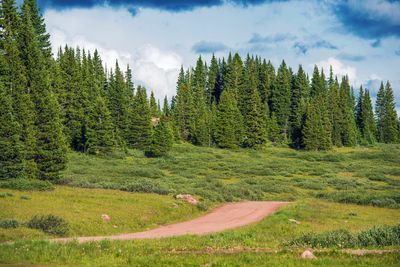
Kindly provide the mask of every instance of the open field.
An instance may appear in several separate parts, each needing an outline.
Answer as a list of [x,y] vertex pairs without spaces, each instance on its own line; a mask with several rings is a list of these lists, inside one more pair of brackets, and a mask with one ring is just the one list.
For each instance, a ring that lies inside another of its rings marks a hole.
[[[14,229],[0,229],[1,241],[20,240],[12,245],[0,244],[0,263],[31,263],[47,265],[88,266],[154,266],[158,265],[197,266],[248,266],[261,265],[307,266],[314,265],[332,266],[345,265],[370,266],[398,266],[399,254],[356,256],[338,252],[347,244],[335,244],[316,253],[318,259],[311,262],[301,261],[297,258],[306,245],[292,246],[290,242],[308,233],[325,233],[343,228],[355,234],[377,225],[397,225],[400,220],[399,204],[400,192],[400,145],[383,145],[366,148],[343,148],[330,152],[307,152],[271,147],[263,151],[236,150],[230,151],[181,144],[175,146],[169,158],[147,159],[136,151],[130,151],[127,158],[101,158],[74,153],[70,154],[70,164],[65,172],[63,182],[72,186],[56,186],[55,191],[43,192],[24,192],[0,188],[0,193],[8,192],[13,195],[0,198],[0,219],[13,218],[23,222],[36,214],[54,214],[64,218],[70,225],[70,232],[65,236],[104,235],[132,232],[155,228],[162,224],[183,221],[203,215],[204,206],[212,208],[226,201],[255,200],[283,200],[292,202],[261,222],[232,230],[205,236],[183,236],[158,240],[106,241],[84,244],[71,243],[66,245],[30,240],[54,237],[37,230],[21,227]],[[173,195],[180,193],[192,193],[205,204],[200,209],[175,199]],[[399,249],[399,246],[370,246],[361,248],[382,249]],[[100,217],[103,212],[111,216],[111,223],[103,223]],[[291,223],[290,219],[298,220],[300,224]],[[137,192],[157,192],[160,194],[142,193]]]
[[[0,192],[8,192],[12,195],[0,199],[1,206],[0,213],[0,219],[13,218],[25,223],[34,215],[54,214],[63,218],[71,225],[68,236],[95,235],[100,235],[139,231],[154,228],[163,224],[189,219],[200,213],[197,208],[177,200],[170,196],[162,196],[154,194],[144,194],[140,193],[134,194],[112,190],[96,189],[87,189],[64,187],[58,187],[52,192],[23,192],[1,189]],[[0,229],[0,241],[5,241],[21,239],[34,239],[50,237],[41,231],[24,227],[19,227],[15,229]],[[111,218],[110,223],[102,223],[101,214],[108,214]]]
[[100,158],[76,153],[70,154],[70,163],[64,175],[64,183],[76,186],[120,189],[129,191],[150,192],[165,194],[189,193],[197,196],[209,203],[243,200],[267,200],[290,201],[311,197],[321,198],[341,202],[355,203],[389,207],[398,207],[400,203],[400,145],[381,145],[373,147],[340,148],[327,152],[313,152],[297,151],[287,148],[269,147],[262,151],[244,150],[225,150],[192,146],[187,144],[180,144],[175,146],[169,157],[154,159],[147,159],[139,151],[131,151],[127,158]]

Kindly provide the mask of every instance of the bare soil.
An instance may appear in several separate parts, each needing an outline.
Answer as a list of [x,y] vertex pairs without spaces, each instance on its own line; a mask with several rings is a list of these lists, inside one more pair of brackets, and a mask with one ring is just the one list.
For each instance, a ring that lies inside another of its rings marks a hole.
[[146,239],[162,238],[185,235],[203,235],[218,232],[243,226],[260,221],[264,218],[276,212],[278,208],[288,203],[286,202],[277,202],[265,201],[261,202],[249,201],[248,202],[232,203],[226,204],[201,217],[184,222],[169,225],[161,226],[155,229],[142,232],[123,234],[108,236],[98,236],[84,237],[64,238],[52,239],[51,242],[67,242],[76,240],[80,243],[105,240],[123,240]]

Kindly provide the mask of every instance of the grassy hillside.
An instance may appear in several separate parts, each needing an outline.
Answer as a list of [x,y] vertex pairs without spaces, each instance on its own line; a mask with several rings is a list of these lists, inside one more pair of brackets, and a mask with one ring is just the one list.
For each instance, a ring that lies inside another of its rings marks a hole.
[[75,153],[70,154],[70,162],[64,175],[66,184],[84,187],[121,189],[134,192],[177,193],[189,193],[197,195],[208,202],[236,201],[241,199],[262,200],[295,200],[310,197],[314,197],[344,202],[390,207],[398,207],[400,203],[400,145],[382,145],[374,147],[342,148],[327,152],[313,152],[297,151],[286,148],[269,147],[262,151],[244,150],[225,150],[192,146],[187,144],[176,145],[168,158],[147,159],[139,151],[131,151],[127,158],[101,158]]
[[[147,159],[136,151],[129,151],[128,157],[117,157],[101,158],[75,153],[70,153],[70,162],[62,183],[75,187],[57,186],[54,192],[23,192],[6,189],[0,190],[4,197],[0,198],[0,219],[11,218],[26,221],[33,215],[50,213],[63,217],[72,226],[68,236],[109,234],[131,232],[152,228],[158,225],[187,219],[202,214],[197,207],[188,205],[174,199],[173,194],[189,192],[211,207],[226,201],[253,200],[289,200],[293,202],[259,223],[234,230],[202,237],[186,236],[159,240],[119,241],[82,244],[72,243],[65,245],[26,240],[49,237],[40,231],[21,227],[14,229],[0,229],[0,241],[20,240],[12,245],[0,244],[0,263],[31,263],[48,265],[87,266],[189,266],[247,266],[262,265],[307,266],[312,265],[335,266],[341,265],[374,266],[398,266],[400,254],[361,256],[346,255],[337,251],[344,247],[382,249],[398,249],[398,246],[373,245],[369,246],[349,245],[344,242],[333,240],[331,245],[316,253],[318,260],[311,262],[299,261],[298,256],[307,245],[302,244],[293,246],[291,242],[307,234],[328,234],[332,231],[343,229],[355,234],[377,225],[397,225],[400,220],[400,145],[380,145],[375,147],[342,148],[329,152],[307,152],[269,146],[263,151],[237,150],[233,151],[196,147],[186,144],[180,144],[175,146],[169,157],[157,159]],[[112,220],[110,224],[103,224],[99,216],[104,213],[110,214]],[[293,224],[290,219],[296,219],[301,224]],[[8,197],[5,191],[13,195]]]
[[[170,196],[162,196],[154,194],[134,194],[112,190],[96,189],[87,189],[64,187],[58,187],[52,192],[22,192],[11,190],[0,189],[0,193],[11,193],[11,196],[0,198],[1,207],[0,212],[0,219],[11,218],[16,219],[22,223],[26,222],[35,215],[41,215],[52,214],[64,218],[70,225],[68,236],[97,235],[132,232],[153,228],[159,225],[188,219],[201,213],[197,208],[177,200]],[[19,227],[14,229],[0,229],[0,242],[5,241],[23,239],[41,239],[50,237],[41,231],[24,227]],[[108,214],[111,219],[110,223],[102,223],[101,214]]]

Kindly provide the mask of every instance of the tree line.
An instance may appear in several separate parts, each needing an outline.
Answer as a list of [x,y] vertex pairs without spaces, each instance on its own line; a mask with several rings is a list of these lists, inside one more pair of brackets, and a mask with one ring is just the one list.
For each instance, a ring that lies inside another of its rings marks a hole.
[[277,70],[270,61],[247,55],[244,62],[238,54],[229,54],[228,58],[217,59],[214,55],[208,67],[200,56],[195,67],[185,71],[181,69],[177,85],[177,95],[172,100],[172,114],[177,137],[197,145],[214,146],[223,148],[246,147],[253,148],[264,144],[269,141],[278,144],[285,144],[297,149],[316,150],[327,150],[334,146],[350,146],[372,144],[376,142],[395,143],[400,142],[400,121],[396,114],[394,94],[390,82],[381,83],[378,93],[374,113],[369,90],[360,87],[357,99],[347,75],[338,80],[331,67],[327,78],[323,70],[315,66],[311,79],[300,64],[296,73],[283,60]]
[[25,0],[19,9],[14,0],[3,0],[0,5],[0,179],[15,178],[27,178],[57,181],[60,177],[60,173],[66,166],[68,149],[97,155],[130,148],[140,149],[149,157],[165,156],[173,142],[186,141],[196,145],[229,148],[243,147],[256,148],[268,142],[291,145],[295,149],[325,150],[335,146],[351,146],[377,142],[394,143],[399,141],[399,121],[397,117],[393,92],[390,83],[382,84],[377,97],[375,115],[373,111],[369,90],[360,88],[357,100],[346,76],[339,82],[331,70],[327,79],[323,71],[315,67],[311,80],[300,65],[297,74],[283,62],[276,71],[271,62],[255,57],[247,56],[244,63],[238,53],[221,60],[213,56],[208,66],[200,56],[194,69],[181,69],[177,83],[177,94],[169,101],[166,97],[161,105],[152,92],[148,97],[145,87],[133,85],[132,70],[128,67],[122,71],[117,61],[113,69],[106,69],[98,52],[91,53],[78,48],[62,47],[54,57],[51,51],[50,37],[35,0]]

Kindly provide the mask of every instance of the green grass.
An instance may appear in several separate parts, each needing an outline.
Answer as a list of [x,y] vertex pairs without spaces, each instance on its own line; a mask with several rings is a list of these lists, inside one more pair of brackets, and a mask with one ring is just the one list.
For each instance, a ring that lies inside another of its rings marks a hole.
[[[36,215],[42,215],[53,214],[64,218],[70,226],[69,236],[94,235],[99,235],[132,232],[153,228],[159,225],[188,219],[201,213],[195,207],[184,203],[169,196],[162,196],[154,194],[135,194],[113,190],[73,188],[62,186],[50,192],[23,192],[1,189],[0,192],[12,192],[12,196],[0,199],[0,218],[12,218],[22,222],[26,222]],[[15,229],[0,229],[0,241],[45,238],[50,237],[41,231],[30,229],[26,227],[19,227]],[[101,214],[108,214],[111,218],[110,223],[102,223]],[[21,196],[29,196],[30,200],[22,199]]]
[[268,147],[261,151],[245,150],[225,150],[193,146],[188,144],[177,144],[167,158],[147,159],[138,151],[130,151],[126,158],[102,158],[76,153],[70,153],[70,163],[64,174],[64,183],[79,187],[108,188],[137,192],[153,192],[163,194],[190,193],[198,196],[208,202],[236,201],[245,199],[254,200],[286,200],[291,201],[311,197],[318,197],[338,202],[362,204],[396,208],[400,206],[400,145],[381,145],[373,147],[340,148],[327,152],[316,152],[296,151],[288,148]]
[[[20,240],[11,245],[0,244],[0,264],[31,263],[52,266],[62,265],[73,266],[187,266],[350,266],[399,266],[400,258],[399,253],[387,255],[352,256],[330,250],[325,252],[316,252],[318,259],[312,262],[299,260],[299,255],[306,245],[290,246],[290,242],[307,234],[316,235],[344,229],[354,234],[367,230],[377,225],[397,225],[400,220],[400,145],[379,145],[374,147],[342,148],[327,152],[308,152],[276,147],[268,147],[261,151],[242,150],[224,150],[192,146],[187,144],[177,144],[167,158],[147,159],[138,151],[129,151],[128,157],[97,157],[76,153],[69,153],[70,162],[61,182],[67,186],[56,186],[54,191],[37,192],[0,189],[0,219],[15,219],[22,224],[35,215],[53,214],[64,218],[70,225],[69,236],[90,235],[105,235],[138,231],[153,228],[162,224],[185,220],[203,214],[198,208],[172,198],[174,194],[189,193],[211,207],[227,201],[254,200],[287,200],[292,202],[261,222],[233,230],[206,236],[186,236],[156,240],[119,241],[82,244],[71,243],[66,245],[27,240],[51,237],[42,232],[21,226],[14,229],[0,229],[0,241]],[[263,253],[245,252],[249,249],[270,249],[280,253]],[[111,215],[111,223],[103,223],[99,217],[104,213]],[[291,224],[290,219],[299,220],[300,224]],[[232,254],[217,251],[238,250]],[[379,249],[383,247],[373,246],[369,248]],[[394,246],[385,248],[400,249]],[[136,192],[152,192],[156,194]]]

